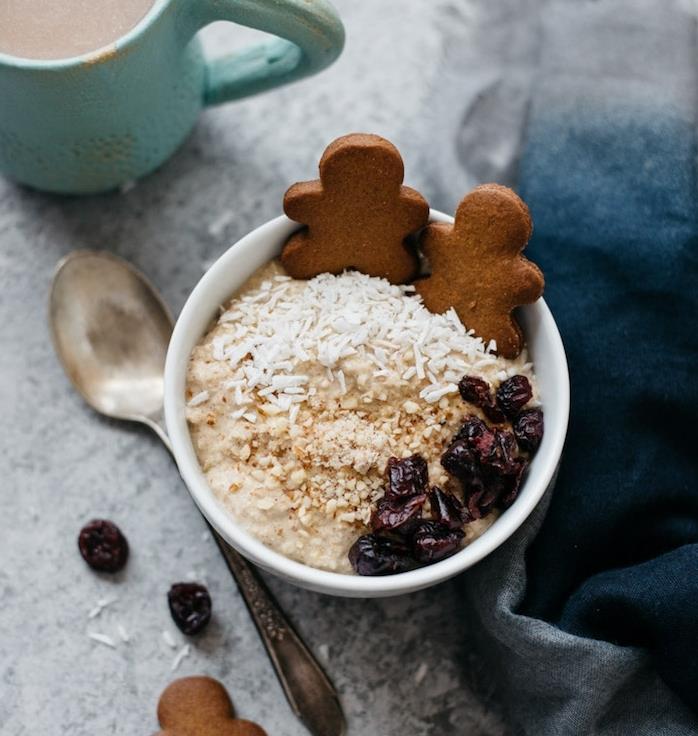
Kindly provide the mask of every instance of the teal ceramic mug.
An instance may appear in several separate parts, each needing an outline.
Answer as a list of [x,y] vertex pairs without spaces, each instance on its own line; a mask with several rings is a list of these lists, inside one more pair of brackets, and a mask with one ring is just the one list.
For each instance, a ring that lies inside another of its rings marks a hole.
[[[173,153],[193,127],[201,107],[236,99],[302,78],[329,65],[341,52],[345,35],[339,18],[327,0],[156,0],[148,13],[133,29],[114,44],[84,56],[55,61],[27,60],[0,54],[0,172],[17,181],[44,190],[63,193],[84,194],[110,190],[152,171]],[[220,59],[205,60],[196,32],[215,20],[227,20],[274,34],[280,37]]]

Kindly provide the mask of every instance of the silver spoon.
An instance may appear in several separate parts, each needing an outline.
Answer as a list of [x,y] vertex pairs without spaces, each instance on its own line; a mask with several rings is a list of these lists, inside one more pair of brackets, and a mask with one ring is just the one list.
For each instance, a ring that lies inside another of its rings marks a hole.
[[[106,252],[74,251],[60,262],[54,275],[49,301],[49,318],[54,346],[68,377],[87,403],[98,412],[109,417],[144,423],[154,430],[171,452],[171,447],[163,421],[163,372],[166,353],[173,326],[173,320],[163,300],[144,276],[126,262]],[[211,528],[213,534],[251,614],[292,709],[314,736],[341,736],[346,732],[345,720],[336,691],[306,646],[299,637],[264,584],[250,565]]]

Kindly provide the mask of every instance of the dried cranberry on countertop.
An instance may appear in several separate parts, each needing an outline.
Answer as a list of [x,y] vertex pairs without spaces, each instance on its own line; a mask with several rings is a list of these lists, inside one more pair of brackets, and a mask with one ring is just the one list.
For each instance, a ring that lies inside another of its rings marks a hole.
[[428,481],[428,469],[426,461],[420,455],[416,454],[405,458],[391,457],[388,461],[386,471],[388,487],[385,493],[386,498],[397,498],[422,494],[426,492]]
[[198,633],[204,629],[210,621],[212,609],[212,603],[211,598],[205,586],[193,582],[173,583],[168,593],[168,601],[171,614],[176,625],[185,635],[192,635]]
[[497,404],[504,414],[510,418],[514,418],[518,412],[532,399],[532,389],[529,381],[524,375],[514,375],[501,383],[496,393],[496,398]]
[[414,530],[411,537],[412,553],[415,559],[424,564],[430,564],[446,558],[459,550],[461,542],[464,537],[464,532],[460,529],[452,529],[441,523],[435,521],[423,520]]
[[535,453],[540,445],[544,431],[544,416],[541,408],[533,408],[522,411],[518,414],[512,423],[514,434],[520,448],[530,453]]
[[383,497],[378,501],[371,517],[371,526],[374,532],[395,530],[403,526],[408,522],[420,518],[423,504],[426,499],[426,494],[421,494],[402,498],[393,498]]
[[78,546],[82,557],[91,568],[104,572],[116,572],[122,569],[126,563],[129,552],[128,542],[118,527],[112,521],[96,519],[91,521],[81,529],[78,539]]
[[435,520],[444,525],[450,529],[458,529],[462,528],[463,524],[471,520],[467,511],[461,502],[455,495],[436,486],[433,486],[428,495],[432,514]]
[[392,537],[382,536],[375,534],[367,534],[358,538],[349,551],[349,559],[356,573],[365,576],[378,576],[404,572],[415,567],[415,563],[410,554],[410,549],[404,541]]

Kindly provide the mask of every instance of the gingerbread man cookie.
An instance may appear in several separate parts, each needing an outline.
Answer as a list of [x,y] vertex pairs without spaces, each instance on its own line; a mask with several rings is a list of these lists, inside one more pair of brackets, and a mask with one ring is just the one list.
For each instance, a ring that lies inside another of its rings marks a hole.
[[515,307],[534,302],[543,294],[544,280],[541,269],[521,255],[532,233],[531,219],[526,205],[511,189],[494,184],[486,184],[476,188],[461,201],[457,209],[454,224],[432,223],[422,233],[420,244],[431,266],[431,276],[416,282],[417,291],[430,311],[441,314],[453,306],[464,325],[486,341],[495,340],[498,354],[507,358],[517,357],[523,346],[522,333],[512,314]]
[[267,736],[265,731],[254,723],[236,718],[231,701],[225,689],[221,683],[211,678],[202,676],[178,679],[169,685],[161,696],[157,710],[159,723],[163,730],[155,736]]
[[340,273],[346,269],[355,269],[366,274],[385,278],[394,283],[403,283],[415,277],[418,267],[418,257],[406,243],[407,237],[422,228],[428,222],[429,210],[427,202],[417,191],[402,185],[404,173],[403,161],[397,149],[388,141],[376,135],[352,134],[336,139],[325,151],[319,164],[320,180],[294,184],[284,195],[284,209],[288,217],[307,226],[287,239],[280,260],[291,277],[306,280],[324,272]]

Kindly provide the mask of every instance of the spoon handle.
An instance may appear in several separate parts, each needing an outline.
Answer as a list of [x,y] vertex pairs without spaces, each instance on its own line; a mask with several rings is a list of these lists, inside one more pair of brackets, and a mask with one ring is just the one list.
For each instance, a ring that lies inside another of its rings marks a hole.
[[[346,729],[345,718],[335,689],[310,651],[295,631],[269,590],[250,564],[221,537],[209,523],[210,529],[244,600],[262,640],[292,710],[305,725],[313,736],[344,736]],[[172,454],[172,447],[164,425],[162,414],[142,418],[144,422],[154,430]]]
[[284,615],[263,581],[250,565],[212,529],[213,534],[242,595],[264,644],[292,710],[314,736],[344,736],[346,727],[345,720],[336,691],[316,660]]

